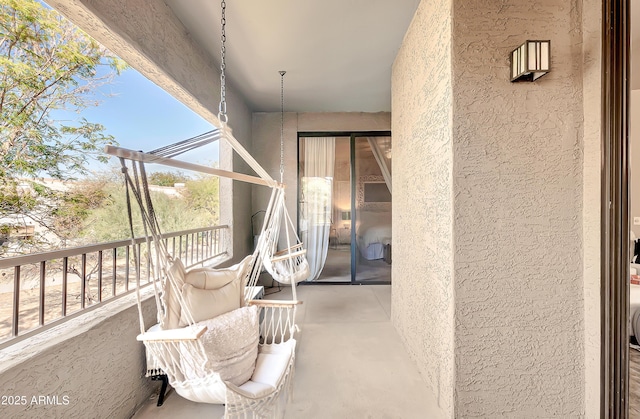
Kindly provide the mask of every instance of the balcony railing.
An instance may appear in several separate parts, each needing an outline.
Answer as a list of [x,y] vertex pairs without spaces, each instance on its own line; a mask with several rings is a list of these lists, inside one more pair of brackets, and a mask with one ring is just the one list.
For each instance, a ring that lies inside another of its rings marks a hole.
[[[134,291],[137,283],[136,271],[140,273],[141,288],[151,283],[150,260],[147,256],[147,243],[143,237],[132,240],[125,240],[2,259],[0,259],[0,348],[8,346],[19,338],[25,338],[39,332],[46,326],[52,326],[88,310]],[[187,268],[206,263],[227,254],[225,233],[230,229],[225,225],[164,234],[163,238],[170,254],[181,259]],[[142,255],[134,262],[134,252],[131,246],[136,246],[137,255]]]

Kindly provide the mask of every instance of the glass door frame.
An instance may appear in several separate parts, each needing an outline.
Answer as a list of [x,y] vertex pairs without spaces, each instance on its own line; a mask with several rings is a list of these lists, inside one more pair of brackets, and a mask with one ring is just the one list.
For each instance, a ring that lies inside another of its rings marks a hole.
[[621,282],[620,278],[629,278],[630,271],[629,256],[629,111],[630,39],[631,9],[629,0],[616,1],[604,0],[602,7],[602,124],[602,129],[601,240],[601,369],[600,415],[602,419],[629,418],[629,342],[628,329],[629,307],[629,280]]
[[[365,137],[391,137],[391,131],[316,131],[309,132],[304,131],[297,132],[297,178],[298,182],[297,199],[299,201],[301,187],[300,178],[300,146],[302,138],[315,137],[350,137],[350,177],[351,199],[351,242],[350,246],[351,258],[351,277],[349,282],[343,281],[319,281],[301,282],[300,285],[390,285],[392,280],[357,280],[356,275],[356,262],[357,254],[356,231],[353,227],[357,219],[356,209],[356,201],[355,162],[355,144],[356,138]],[[297,218],[297,224],[298,234],[300,234],[300,207],[299,202],[296,203]]]

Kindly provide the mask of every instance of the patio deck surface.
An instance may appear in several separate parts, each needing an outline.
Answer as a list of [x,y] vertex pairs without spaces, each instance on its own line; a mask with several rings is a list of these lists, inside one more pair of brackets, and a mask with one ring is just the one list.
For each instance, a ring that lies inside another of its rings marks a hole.
[[[352,286],[348,285],[310,285],[298,287],[298,299],[305,301],[298,311],[300,331],[298,342],[293,398],[286,408],[285,418],[435,418],[439,416],[436,402],[406,351],[390,320],[391,306],[391,285]],[[134,419],[161,418],[189,418],[222,417],[224,410],[222,406],[195,403],[184,399],[171,391],[162,407],[157,407],[155,395],[134,415]],[[266,296],[272,299],[288,299],[290,288],[284,288],[281,292]]]

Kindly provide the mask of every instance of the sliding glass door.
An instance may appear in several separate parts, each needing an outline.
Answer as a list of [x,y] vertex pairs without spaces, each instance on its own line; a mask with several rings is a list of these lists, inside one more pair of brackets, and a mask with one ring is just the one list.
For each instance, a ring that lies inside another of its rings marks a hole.
[[387,282],[391,281],[391,201],[392,197],[391,174],[391,138],[387,136],[354,136],[352,140],[353,144],[352,151],[354,155],[352,169],[352,224],[354,228],[352,234],[352,256],[353,276],[355,281],[380,281]]
[[299,140],[299,185],[298,224],[301,238],[306,247],[312,273],[309,281],[321,283],[388,283],[391,279],[391,140],[389,133],[375,133],[359,135],[349,133],[315,134],[301,134]]

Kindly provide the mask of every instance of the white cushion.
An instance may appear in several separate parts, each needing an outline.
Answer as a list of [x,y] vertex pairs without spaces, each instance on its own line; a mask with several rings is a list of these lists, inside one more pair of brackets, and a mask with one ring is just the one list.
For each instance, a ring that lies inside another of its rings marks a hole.
[[180,313],[179,327],[183,327],[189,324],[186,309],[190,312],[194,322],[204,321],[244,306],[244,289],[246,273],[253,256],[248,256],[239,263],[229,268],[220,269],[206,268],[197,268],[186,273],[182,293],[186,310]]
[[[164,315],[162,316],[161,323],[162,330],[178,328],[180,324],[181,308],[177,293],[182,291],[185,278],[185,269],[180,259],[176,259],[171,261],[167,270],[167,282],[163,290],[162,299],[165,309]],[[175,283],[176,289],[170,284],[171,280]]]
[[275,390],[275,387],[266,384],[253,382],[254,381],[249,380],[241,386],[239,388],[253,397],[258,398],[263,397],[269,394]]
[[290,339],[289,341],[279,344],[265,345],[261,347],[257,357],[255,369],[251,377],[251,381],[269,385],[275,388],[277,387],[287,367],[295,349],[295,339]]
[[179,325],[182,327],[188,325],[189,323],[186,311],[190,312],[194,322],[199,322],[210,319],[239,308],[241,306],[239,297],[242,293],[241,281],[237,280],[232,282],[221,288],[212,290],[194,288],[191,284],[184,284],[182,292],[184,300],[185,308],[181,313]]
[[253,256],[249,255],[240,262],[239,263],[227,268],[197,268],[189,270],[185,276],[185,282],[190,284],[199,289],[218,289],[237,279],[238,275],[246,274],[246,270]]
[[253,397],[263,397],[276,390],[280,383],[289,364],[295,350],[296,342],[294,338],[288,341],[280,344],[266,345],[260,347],[257,358],[254,372],[250,380],[239,387],[243,391]]
[[[207,371],[212,371],[218,373],[223,381],[228,381],[238,386],[244,384],[253,375],[258,349],[259,331],[258,326],[259,319],[257,306],[247,306],[229,312],[212,319],[198,323],[198,325],[204,325],[208,328],[201,339],[208,361],[205,367]],[[193,378],[203,375],[191,370],[188,366],[183,364],[184,371],[186,378]]]

